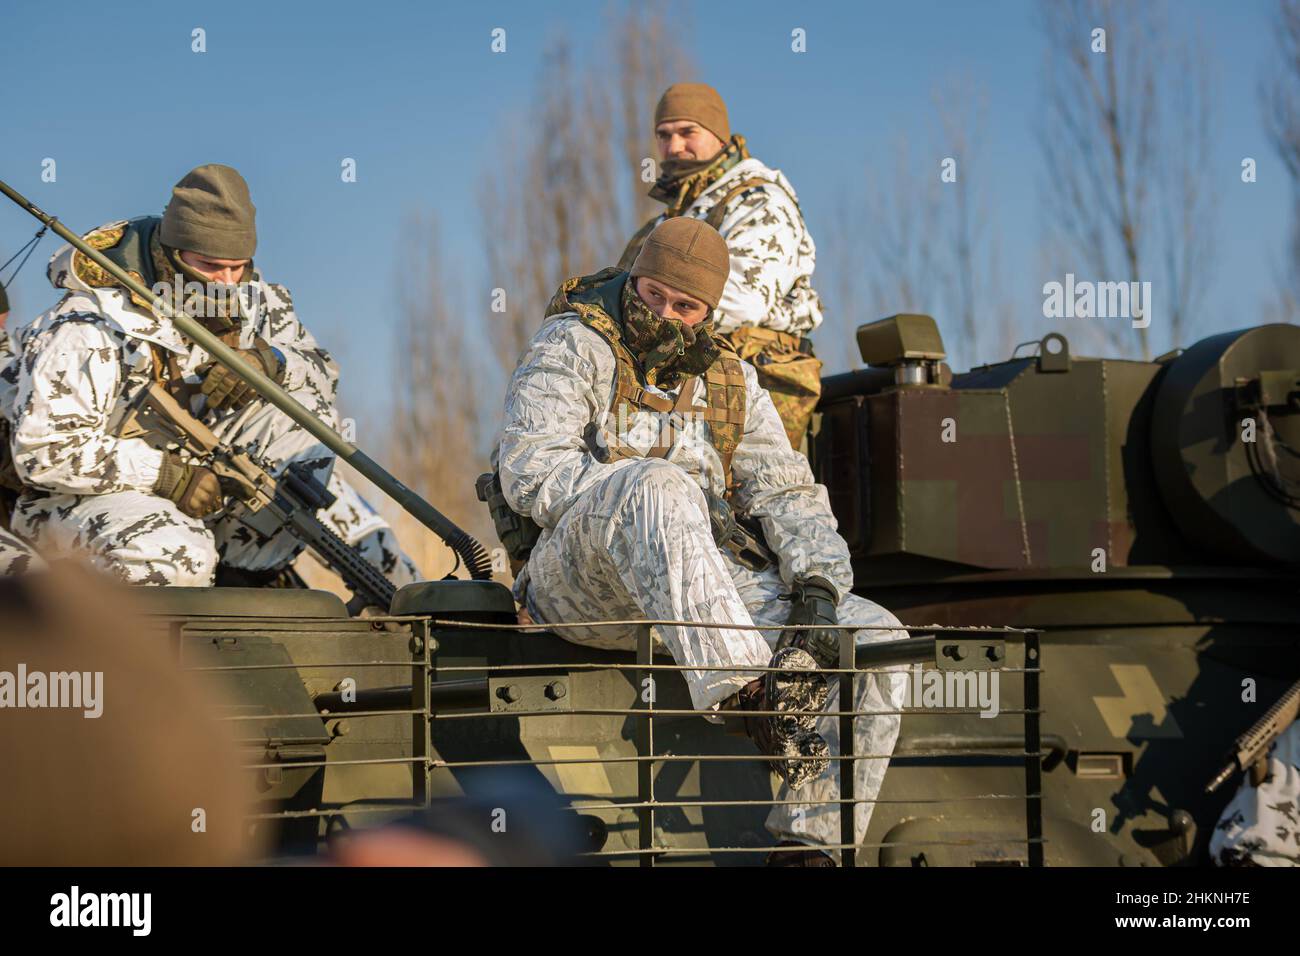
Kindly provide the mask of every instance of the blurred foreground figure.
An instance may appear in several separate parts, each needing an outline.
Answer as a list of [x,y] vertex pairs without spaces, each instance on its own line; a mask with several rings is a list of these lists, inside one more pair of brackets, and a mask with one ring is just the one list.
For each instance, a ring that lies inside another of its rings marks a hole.
[[128,596],[85,569],[61,562],[45,572],[0,579],[0,763],[6,780],[0,791],[0,864],[76,866],[141,865],[231,865],[245,860],[243,815],[248,809],[252,779],[238,771],[236,751],[228,731],[210,716],[214,706],[207,690],[177,668],[164,641],[133,626]]
[[590,844],[588,821],[569,808],[548,785],[526,774],[504,770],[491,770],[465,776],[466,797],[435,801],[428,809],[389,825],[354,832],[331,842],[330,861],[345,866],[485,867],[490,866],[565,866],[580,863],[578,855]]

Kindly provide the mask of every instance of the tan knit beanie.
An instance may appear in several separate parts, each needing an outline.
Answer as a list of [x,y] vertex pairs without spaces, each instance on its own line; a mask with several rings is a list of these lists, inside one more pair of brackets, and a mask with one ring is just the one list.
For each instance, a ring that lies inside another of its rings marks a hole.
[[247,183],[235,169],[219,164],[208,164],[192,170],[174,187],[172,197],[163,215],[159,237],[162,243],[177,250],[189,250],[211,258],[226,259],[252,259],[256,246],[255,207],[251,201]]
[[660,123],[676,120],[692,120],[711,132],[725,144],[729,141],[731,135],[726,104],[716,90],[707,84],[697,83],[679,83],[671,86],[664,92],[656,108],[654,121],[656,129]]
[[630,271],[632,278],[647,276],[703,301],[712,309],[717,307],[729,274],[729,254],[725,241],[715,229],[703,221],[687,217],[674,217],[666,220],[655,228],[646,239]]

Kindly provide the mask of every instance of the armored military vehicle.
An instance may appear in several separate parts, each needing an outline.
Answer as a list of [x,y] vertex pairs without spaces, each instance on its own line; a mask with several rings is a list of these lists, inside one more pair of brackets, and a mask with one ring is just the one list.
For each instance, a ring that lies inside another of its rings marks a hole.
[[[1230,790],[1204,793],[1235,737],[1251,726],[1300,672],[1300,327],[1270,325],[1219,334],[1151,362],[1074,357],[1065,336],[1051,333],[1036,344],[1036,354],[951,375],[934,321],[924,316],[899,316],[859,328],[858,341],[867,369],[827,379],[812,456],[853,554],[856,587],[913,624],[1013,626],[1042,632],[1042,734],[1054,757],[1042,780],[1049,861],[1181,864],[1198,860]],[[900,816],[877,812],[872,829],[887,838],[953,835],[968,823],[913,807]],[[882,798],[922,797],[925,788],[909,773],[891,771]],[[926,854],[931,861],[960,862],[970,857],[960,849]],[[1000,825],[986,817],[968,822],[975,833]]]

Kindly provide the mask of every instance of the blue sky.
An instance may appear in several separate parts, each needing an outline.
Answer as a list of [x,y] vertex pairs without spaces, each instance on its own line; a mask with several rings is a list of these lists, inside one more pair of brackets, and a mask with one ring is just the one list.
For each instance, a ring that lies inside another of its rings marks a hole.
[[[381,421],[390,390],[396,296],[391,286],[398,233],[409,210],[432,210],[441,221],[449,267],[465,275],[467,287],[487,288],[475,187],[510,121],[528,110],[543,48],[555,31],[569,31],[577,48],[600,38],[607,2],[499,3],[106,3],[5,0],[0,15],[0,176],[75,229],[163,209],[171,185],[189,168],[208,161],[236,165],[248,178],[259,213],[258,266],[293,291],[300,316],[341,361],[345,410]],[[1043,279],[1038,267],[1040,153],[1033,138],[1040,101],[1042,48],[1028,0],[970,3],[952,2],[691,4],[688,46],[703,78],[726,95],[734,128],[746,134],[754,152],[792,178],[815,237],[829,221],[843,191],[899,132],[918,133],[931,120],[934,83],[955,75],[974,77],[989,93],[988,186],[1003,237],[1002,260],[1025,338],[1039,337],[1054,324],[1036,314]],[[1258,67],[1271,51],[1271,3],[1181,1],[1171,7],[1212,42],[1219,108],[1213,167],[1222,198],[1210,331],[1251,324],[1280,264],[1290,210],[1289,186],[1263,134],[1257,101]],[[19,315],[32,316],[55,301],[42,269],[56,243],[47,238],[10,293]],[[34,231],[35,222],[8,203],[0,207],[0,262]],[[817,339],[831,372],[850,362],[852,343]],[[1259,161],[1259,182],[1247,187],[1238,178],[1243,155]],[[508,30],[508,53],[490,53],[490,30]],[[807,30],[808,53],[790,53],[790,30]],[[358,182],[340,182],[341,158],[357,159]],[[44,157],[58,160],[58,182],[39,181]],[[207,30],[207,53],[190,52],[193,28]]]

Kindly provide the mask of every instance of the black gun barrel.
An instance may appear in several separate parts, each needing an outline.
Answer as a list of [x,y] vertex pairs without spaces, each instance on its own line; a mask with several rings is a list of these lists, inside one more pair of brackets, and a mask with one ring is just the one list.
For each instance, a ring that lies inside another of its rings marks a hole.
[[1210,794],[1233,776],[1238,770],[1245,771],[1257,762],[1266,758],[1272,743],[1300,716],[1300,681],[1297,681],[1273,704],[1257,722],[1235,740],[1231,759],[1223,768],[1206,786],[1205,793]]

